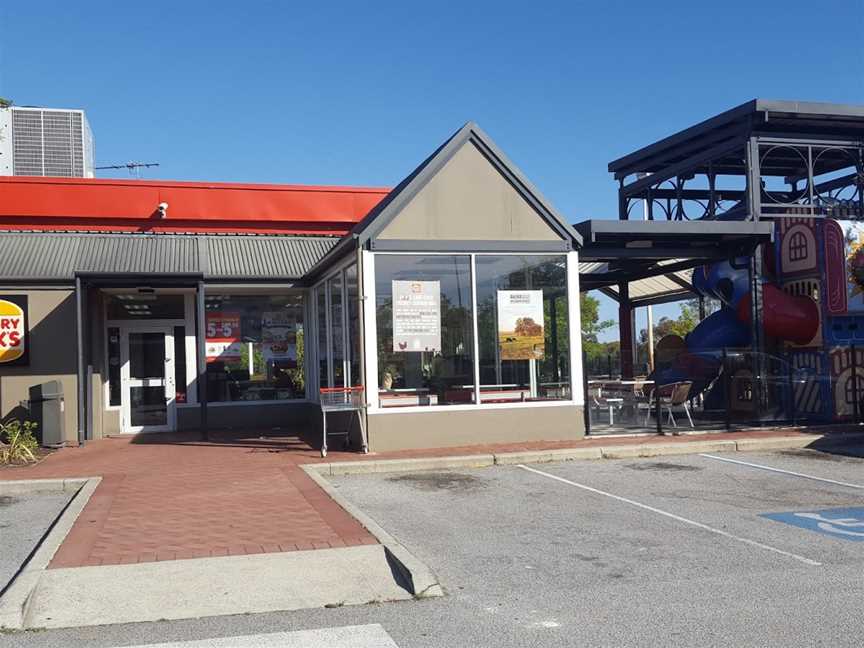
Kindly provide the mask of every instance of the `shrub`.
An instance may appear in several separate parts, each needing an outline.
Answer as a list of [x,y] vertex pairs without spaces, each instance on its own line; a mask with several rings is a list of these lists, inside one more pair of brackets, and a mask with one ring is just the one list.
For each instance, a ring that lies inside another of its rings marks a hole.
[[0,424],[0,464],[24,464],[36,461],[37,458],[35,452],[39,446],[34,433],[37,424],[31,421],[12,420],[5,424]]

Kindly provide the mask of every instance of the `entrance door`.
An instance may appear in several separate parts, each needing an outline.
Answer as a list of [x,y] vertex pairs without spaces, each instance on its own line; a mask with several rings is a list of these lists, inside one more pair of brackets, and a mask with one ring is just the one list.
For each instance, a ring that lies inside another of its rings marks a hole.
[[121,333],[121,343],[122,431],[127,433],[174,431],[176,418],[175,405],[175,383],[173,329],[168,327],[137,325],[122,328]]

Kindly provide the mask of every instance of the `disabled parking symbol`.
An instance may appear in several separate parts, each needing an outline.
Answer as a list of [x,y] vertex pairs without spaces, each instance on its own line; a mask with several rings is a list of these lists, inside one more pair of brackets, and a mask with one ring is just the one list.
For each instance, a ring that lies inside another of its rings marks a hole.
[[855,507],[851,508],[838,508],[821,510],[762,514],[762,517],[818,532],[823,534],[850,541],[864,541],[864,507]]

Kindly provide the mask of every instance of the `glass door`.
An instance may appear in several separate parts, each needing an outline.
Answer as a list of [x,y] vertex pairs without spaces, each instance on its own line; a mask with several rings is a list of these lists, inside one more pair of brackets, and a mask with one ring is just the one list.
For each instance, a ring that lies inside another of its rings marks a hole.
[[172,431],[175,427],[175,386],[173,329],[169,327],[131,326],[122,330],[121,339],[122,430],[127,433]]

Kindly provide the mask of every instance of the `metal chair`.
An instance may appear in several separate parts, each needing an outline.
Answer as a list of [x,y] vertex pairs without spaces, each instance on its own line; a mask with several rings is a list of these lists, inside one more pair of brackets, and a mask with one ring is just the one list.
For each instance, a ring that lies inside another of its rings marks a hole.
[[674,428],[678,426],[672,411],[677,408],[684,411],[690,424],[691,429],[695,429],[689,406],[689,393],[692,386],[692,381],[681,381],[661,386],[651,390],[647,403],[645,421],[644,426],[648,426],[652,409],[657,409],[657,404],[655,400],[655,390],[659,390],[659,395],[656,399],[659,403],[659,409],[658,416],[662,415],[664,408],[668,415],[668,421]]

